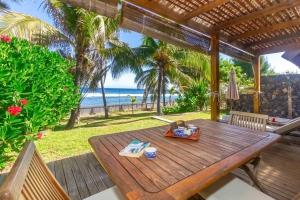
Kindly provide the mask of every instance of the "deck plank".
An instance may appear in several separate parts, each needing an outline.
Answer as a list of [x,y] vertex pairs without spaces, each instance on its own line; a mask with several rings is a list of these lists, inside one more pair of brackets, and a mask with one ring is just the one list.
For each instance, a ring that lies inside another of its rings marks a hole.
[[[299,159],[300,145],[291,145],[280,143],[276,143],[271,147],[265,150],[262,154],[262,160],[261,164],[257,173],[258,179],[266,190],[269,195],[276,199],[281,200],[289,200],[293,198],[296,194],[300,192],[300,175],[299,171],[300,165],[300,157]],[[249,178],[240,170],[236,170],[234,173],[245,181],[250,182]]]
[[[72,173],[71,163],[69,162],[69,158],[61,161],[62,163],[63,169],[62,167],[65,177],[66,181],[67,191],[71,198],[75,200],[79,200],[81,199],[80,194],[77,187],[76,182],[74,175],[73,171]],[[56,172],[57,174],[57,171]]]
[[[262,154],[262,161],[257,174],[259,179],[269,195],[278,200],[290,200],[300,192],[300,159],[299,155],[300,151],[300,145],[281,143],[277,143],[265,150]],[[90,195],[104,190],[114,185],[113,183],[103,168],[92,153],[88,153],[74,157],[56,161],[49,163],[50,168],[53,173],[69,195],[74,199],[78,199],[82,198],[79,191],[88,191]],[[233,173],[247,182],[251,184],[251,181],[243,171],[238,169]],[[71,172],[75,170],[81,177],[76,179],[75,175]],[[200,200],[201,198],[197,195],[189,200]],[[78,183],[78,181],[82,181],[84,183]]]

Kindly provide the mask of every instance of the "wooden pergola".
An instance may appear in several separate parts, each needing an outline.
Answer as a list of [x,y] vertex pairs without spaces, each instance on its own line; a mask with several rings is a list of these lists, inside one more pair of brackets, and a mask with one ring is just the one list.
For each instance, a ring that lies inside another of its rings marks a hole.
[[285,51],[300,48],[300,0],[130,0],[122,1],[122,6],[118,5],[118,0],[64,0],[67,2],[96,12],[105,16],[114,17],[121,9],[122,17],[121,26],[182,47],[191,49],[211,55],[211,116],[212,120],[218,120],[219,116],[219,52],[252,63],[255,81],[254,104],[254,112],[259,113],[260,95],[260,66],[259,59],[260,55]]

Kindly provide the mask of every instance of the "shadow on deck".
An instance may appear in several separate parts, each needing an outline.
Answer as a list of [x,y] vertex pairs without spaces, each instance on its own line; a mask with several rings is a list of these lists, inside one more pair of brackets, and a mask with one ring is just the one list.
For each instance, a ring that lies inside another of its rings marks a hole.
[[[300,192],[300,145],[290,145],[281,143],[277,143],[262,153],[262,162],[258,171],[258,178],[270,196],[278,200],[290,200]],[[112,186],[114,185],[111,180],[92,153],[85,154],[48,163],[49,168],[63,187],[74,200],[82,199],[92,195]],[[234,173],[249,183],[249,180],[245,174],[240,170],[236,170]],[[193,200],[198,198],[194,197]]]

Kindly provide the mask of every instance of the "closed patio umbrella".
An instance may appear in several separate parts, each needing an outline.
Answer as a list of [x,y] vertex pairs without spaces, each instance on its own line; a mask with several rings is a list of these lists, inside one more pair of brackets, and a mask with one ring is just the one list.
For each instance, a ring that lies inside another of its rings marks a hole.
[[235,69],[231,69],[231,71],[229,77],[229,81],[226,95],[226,99],[227,99],[231,101],[231,108],[229,109],[232,109],[232,101],[235,100],[239,100],[239,95],[236,79],[236,74],[234,70]]

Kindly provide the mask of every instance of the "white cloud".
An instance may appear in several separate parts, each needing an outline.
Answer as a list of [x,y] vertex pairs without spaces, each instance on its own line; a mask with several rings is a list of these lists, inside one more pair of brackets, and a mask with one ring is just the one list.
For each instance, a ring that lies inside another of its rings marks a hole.
[[134,83],[135,75],[133,73],[127,72],[128,73],[124,73],[117,79],[113,79],[111,75],[111,73],[108,73],[105,83],[105,88],[137,88],[136,84]]

